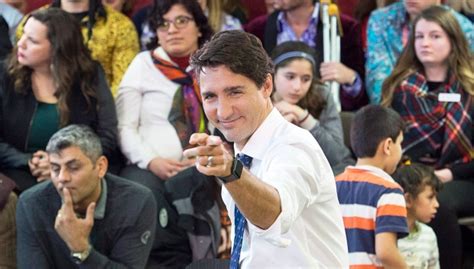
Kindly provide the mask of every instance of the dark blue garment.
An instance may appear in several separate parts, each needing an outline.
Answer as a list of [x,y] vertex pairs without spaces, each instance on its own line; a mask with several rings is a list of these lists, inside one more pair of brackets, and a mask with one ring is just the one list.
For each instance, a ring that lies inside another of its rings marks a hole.
[[[240,211],[236,204],[234,213],[235,215],[234,219],[235,223],[235,229],[234,242],[232,250],[231,258],[230,263],[230,269],[238,269],[239,267],[240,254],[241,250],[244,232],[245,228],[247,224],[247,221]],[[250,168],[252,160],[252,157],[244,154],[238,154],[237,157],[242,163],[245,167]]]
[[[90,238],[92,249],[87,259],[81,264],[80,268],[144,268],[149,256],[155,232],[156,220],[156,203],[150,190],[128,180],[107,174],[105,180],[107,187],[105,214],[102,219],[95,219]],[[57,213],[61,206],[61,198],[50,180],[33,187],[22,193],[18,202],[16,218],[17,224],[17,261],[19,269],[36,268],[78,268],[71,258],[69,248],[56,231],[54,227]]]

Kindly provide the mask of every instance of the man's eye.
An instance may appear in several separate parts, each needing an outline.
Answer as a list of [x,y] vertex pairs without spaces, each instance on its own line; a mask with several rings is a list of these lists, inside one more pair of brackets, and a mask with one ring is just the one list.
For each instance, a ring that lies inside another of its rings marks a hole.
[[74,171],[79,170],[80,167],[74,166],[70,167],[69,166],[69,170]]
[[230,92],[231,97],[232,96],[235,96],[241,94],[241,92],[239,91],[234,91]]

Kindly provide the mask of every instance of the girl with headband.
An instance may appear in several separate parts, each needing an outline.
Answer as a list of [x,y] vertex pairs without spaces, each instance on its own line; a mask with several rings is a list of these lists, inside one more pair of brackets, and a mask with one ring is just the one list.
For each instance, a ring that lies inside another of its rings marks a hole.
[[348,148],[344,144],[341,120],[332,95],[327,87],[321,82],[319,78],[317,62],[315,58],[316,53],[313,49],[302,42],[290,41],[279,45],[272,51],[272,58],[275,67],[274,78],[274,90],[272,98],[274,105],[287,120],[309,131],[319,143],[329,162],[335,175],[343,172],[344,168],[355,163]]

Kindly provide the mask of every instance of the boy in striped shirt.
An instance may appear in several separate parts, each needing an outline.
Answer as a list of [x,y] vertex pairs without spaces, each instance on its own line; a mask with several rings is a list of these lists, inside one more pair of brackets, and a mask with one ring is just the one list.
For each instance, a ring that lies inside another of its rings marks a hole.
[[402,188],[389,175],[394,172],[401,158],[404,123],[400,117],[394,110],[376,105],[368,105],[357,112],[354,117],[351,129],[351,144],[358,160],[355,166],[349,167],[341,174],[336,179],[338,197],[341,207],[349,250],[349,260],[351,268],[407,268],[406,264],[397,247],[397,239],[408,234],[406,206]]

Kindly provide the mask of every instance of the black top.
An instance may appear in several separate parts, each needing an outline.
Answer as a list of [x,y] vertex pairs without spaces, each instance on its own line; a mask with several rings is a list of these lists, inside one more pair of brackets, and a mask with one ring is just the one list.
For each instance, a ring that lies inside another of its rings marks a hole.
[[10,40],[9,31],[9,26],[3,17],[3,16],[0,15],[0,60],[2,60],[10,53],[12,49],[12,45]]
[[[4,63],[0,63],[0,167],[7,169],[18,168],[27,169],[27,162],[31,158],[31,154],[27,153],[27,143],[31,134],[31,120],[37,108],[38,104],[31,88],[27,90],[27,94],[20,94],[14,90],[12,78],[6,72]],[[74,83],[72,92],[67,102],[70,110],[69,119],[69,124],[82,124],[90,126],[98,135],[102,144],[104,155],[110,159],[115,159],[118,151],[117,142],[117,120],[115,103],[110,90],[107,84],[103,70],[98,63],[97,73],[96,92],[96,98],[92,98],[90,108],[80,89],[79,79]]]

